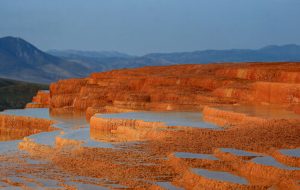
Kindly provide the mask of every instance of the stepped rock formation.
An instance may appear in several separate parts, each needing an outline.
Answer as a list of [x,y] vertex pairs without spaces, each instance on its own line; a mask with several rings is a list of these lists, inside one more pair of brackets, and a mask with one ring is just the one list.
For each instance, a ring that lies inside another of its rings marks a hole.
[[[48,159],[60,168],[73,174],[102,178],[106,177],[110,179],[119,181],[124,185],[131,187],[148,189],[150,184],[144,181],[154,181],[158,180],[165,181],[169,181],[180,187],[200,189],[267,189],[271,187],[277,187],[280,189],[298,189],[297,182],[299,178],[299,171],[279,169],[275,167],[262,165],[251,162],[252,157],[248,156],[244,157],[233,155],[230,153],[225,153],[216,147],[234,147],[240,149],[249,150],[259,156],[268,152],[270,147],[278,149],[284,147],[288,147],[292,148],[299,145],[299,140],[298,138],[299,130],[293,126],[280,124],[276,125],[273,124],[269,126],[260,126],[254,125],[247,127],[235,127],[231,129],[223,130],[196,129],[190,128],[182,128],[179,130],[162,130],[158,131],[152,130],[146,130],[143,132],[157,132],[152,138],[146,139],[151,135],[139,133],[140,137],[150,141],[146,143],[126,146],[121,144],[118,148],[114,149],[87,147],[81,146],[82,142],[79,140],[72,140],[57,138],[53,147],[49,145],[40,145],[37,143],[25,140],[19,144],[19,148],[28,152],[32,155],[39,156]],[[143,130],[149,127],[144,127],[143,122],[131,120],[126,123],[125,120],[115,119],[108,119],[103,121],[96,131],[104,136],[106,131],[113,127],[119,127],[113,132],[117,140],[142,140],[126,134],[132,134],[129,127]],[[229,172],[245,178],[250,182],[246,185],[242,185],[230,182],[223,182],[219,180],[197,175],[190,170],[190,168],[203,168],[210,170]],[[188,152],[212,154],[220,160],[193,159],[177,158],[171,152]],[[154,127],[162,123],[147,123]],[[125,130],[125,136],[120,136]]]
[[8,115],[0,114],[0,133],[2,137],[3,133],[9,139],[19,139],[30,135],[39,133],[43,132],[47,132],[55,130],[55,128],[51,126],[54,122],[50,120],[44,119],[40,119],[31,117],[19,116]]
[[129,109],[119,108],[112,106],[104,106],[102,107],[97,107],[99,108],[93,107],[89,107],[86,111],[86,119],[89,121],[91,117],[97,113],[121,113],[128,112],[132,112],[135,110]]
[[37,95],[33,97],[32,102],[27,104],[26,107],[27,108],[48,108],[50,103],[50,92],[45,90],[42,90],[38,91]]
[[[253,158],[263,156],[260,154],[253,156],[247,156],[235,155],[231,153],[223,152],[219,149],[215,149],[213,154],[216,159],[211,161],[209,158],[179,158],[172,154],[168,157],[177,172],[182,173],[182,177],[177,177],[173,183],[178,185],[187,189],[268,189],[275,184],[280,189],[298,189],[296,179],[299,179],[300,171],[284,170],[269,166],[254,163],[250,161]],[[250,184],[246,185],[238,184],[234,182],[224,182],[223,180],[217,179],[218,175],[207,176],[194,173],[190,168],[203,168],[208,169],[211,171],[224,172],[243,177]]]
[[[272,115],[273,114],[267,112],[268,116],[262,114],[261,116],[257,113],[250,115],[251,112],[255,112],[256,109],[259,110],[264,108],[266,107],[260,107],[245,111],[239,110],[226,110],[226,106],[222,107],[212,107],[206,106],[203,110],[203,119],[209,122],[215,123],[220,126],[226,127],[231,126],[237,126],[235,125],[244,126],[251,125],[254,123],[261,126],[266,125],[271,125],[277,123],[286,123],[295,124],[300,123],[300,116],[294,114],[293,112],[285,111],[279,109],[275,115],[274,117],[268,115]],[[243,109],[243,106],[232,106],[229,108],[238,108],[242,107]],[[276,108],[272,109],[276,110]]]
[[167,126],[162,122],[147,122],[142,120],[126,119],[112,119],[102,118],[97,116],[93,116],[90,120],[91,138],[95,139],[95,140],[99,139],[109,141],[121,142],[136,141],[141,141],[152,140],[162,138],[166,135],[161,131],[167,130]]
[[277,150],[273,152],[272,155],[274,158],[282,163],[285,163],[287,165],[300,168],[300,159],[298,157],[289,155],[282,154],[280,151]]
[[136,128],[140,127],[151,128],[159,127],[162,128],[166,128],[166,126],[161,122],[146,122],[142,120],[138,120],[122,119],[109,119],[98,117],[92,117],[90,121],[91,128],[103,131],[107,131],[116,130],[120,127],[132,127]]
[[218,64],[196,65],[179,65],[160,67],[146,67],[135,69],[126,69],[100,73],[94,73],[90,77],[83,79],[77,79],[61,80],[56,83],[51,84],[50,91],[50,107],[54,113],[58,110],[69,112],[84,112],[88,110],[96,109],[101,110],[105,106],[115,107],[115,110],[120,109],[143,110],[202,110],[205,105],[243,104],[254,105],[258,104],[269,105],[279,105],[287,109],[291,109],[298,113],[298,108],[300,104],[300,63],[242,63],[240,64]]
[[[86,118],[90,122],[89,137],[94,142],[109,142],[113,148],[105,148],[87,144],[86,134],[73,133],[56,136],[53,145],[43,144],[26,139],[19,143],[19,149],[26,151],[32,156],[47,160],[62,170],[76,176],[84,176],[115,181],[130,188],[139,189],[162,189],[157,182],[167,182],[177,187],[190,189],[299,189],[300,169],[290,169],[290,167],[299,167],[299,157],[287,155],[280,152],[281,149],[295,149],[300,147],[300,117],[299,113],[300,83],[300,63],[243,63],[239,64],[177,65],[165,67],[147,67],[136,69],[128,69],[92,74],[89,78],[62,80],[50,85],[50,101],[49,106],[52,115],[70,114],[77,115],[85,114]],[[112,114],[106,117],[102,113],[115,113],[141,111],[145,110],[174,111],[201,111],[204,119],[224,127],[219,129],[211,129],[174,125],[152,120],[146,121],[139,119],[125,119]],[[223,173],[227,173],[247,180],[245,184],[194,172],[198,169]],[[216,159],[176,157],[177,152],[211,155]],[[286,165],[282,167],[266,163],[254,162],[258,158],[271,158],[275,162]],[[225,152],[223,148],[242,150],[252,154],[244,156],[229,152]],[[45,102],[40,94],[33,100],[38,103]],[[76,129],[67,128],[66,133]]]

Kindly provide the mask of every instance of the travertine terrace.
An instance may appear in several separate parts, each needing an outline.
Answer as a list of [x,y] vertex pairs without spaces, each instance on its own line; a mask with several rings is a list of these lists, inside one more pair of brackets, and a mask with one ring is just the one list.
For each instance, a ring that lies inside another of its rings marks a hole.
[[19,116],[8,115],[0,114],[0,130],[1,138],[0,140],[6,140],[3,138],[7,138],[8,140],[17,139],[31,135],[43,132],[49,132],[55,130],[55,128],[51,125],[55,123],[51,120],[35,118],[31,117]]
[[46,90],[41,90],[39,91],[38,91],[37,95],[33,97],[32,102],[27,104],[26,107],[27,108],[47,108],[49,107],[50,99],[50,92]]
[[68,112],[75,112],[96,109],[100,109],[106,106],[111,106],[122,109],[147,110],[202,110],[205,105],[246,104],[278,105],[297,112],[300,102],[300,63],[243,63],[241,64],[219,64],[197,65],[181,65],[162,67],[147,67],[135,69],[126,69],[100,73],[94,73],[90,77],[83,79],[72,79],[59,81],[51,85],[50,90],[50,106],[53,111],[60,110]]
[[[46,161],[66,173],[61,175],[81,176],[99,179],[105,179],[110,181],[96,184],[111,188],[111,184],[137,189],[159,189],[180,187],[186,189],[299,189],[300,171],[299,159],[300,135],[300,63],[229,63],[227,64],[210,64],[204,65],[196,64],[159,67],[147,67],[135,69],[125,69],[93,74],[87,78],[62,80],[50,85],[50,97],[40,91],[33,101],[42,106],[49,106],[50,115],[55,116],[68,115],[73,116],[84,115],[90,124],[87,129],[82,126],[71,126],[66,122],[59,135],[52,137],[53,144],[42,144],[28,138],[19,143],[19,149],[28,152],[27,156]],[[168,123],[160,121],[144,120],[138,118],[123,118],[117,114],[124,113],[132,114],[143,112],[146,116],[158,111],[177,114],[190,112],[199,114],[203,125],[209,122],[216,124],[216,128],[195,127],[179,122]],[[109,143],[112,147],[102,147],[88,144],[86,138],[94,143]],[[55,171],[48,177],[57,179]],[[62,181],[64,189],[72,188]]]

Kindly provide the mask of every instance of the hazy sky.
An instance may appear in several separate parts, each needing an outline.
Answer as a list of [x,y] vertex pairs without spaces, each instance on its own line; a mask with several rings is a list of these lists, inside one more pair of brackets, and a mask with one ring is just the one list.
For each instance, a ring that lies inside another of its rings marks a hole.
[[0,0],[0,37],[7,36],[17,36],[29,41],[44,50],[53,49],[107,50],[115,50],[131,54],[143,54],[153,52],[163,52],[186,51],[209,49],[248,48],[258,48],[265,45],[276,44],[300,43],[300,0]]

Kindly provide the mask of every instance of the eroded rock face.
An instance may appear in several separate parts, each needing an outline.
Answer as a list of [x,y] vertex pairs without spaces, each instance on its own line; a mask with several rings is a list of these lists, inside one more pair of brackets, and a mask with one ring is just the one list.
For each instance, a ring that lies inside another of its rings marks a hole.
[[287,155],[284,154],[277,150],[272,153],[272,156],[282,163],[284,163],[290,166],[292,166],[300,168],[300,158],[295,156]]
[[142,127],[149,128],[162,127],[160,128],[166,127],[163,123],[159,122],[146,122],[142,120],[126,119],[110,119],[98,117],[92,117],[90,121],[91,128],[100,130],[105,131],[117,130],[120,127],[130,127],[137,128]]
[[104,118],[93,116],[90,120],[90,132],[91,138],[96,140],[101,139],[102,141],[119,142],[142,141],[159,139],[164,138],[166,134],[161,131],[167,130],[167,126],[161,122],[147,122],[142,120],[128,119],[114,119]]
[[[299,84],[300,66],[296,63],[247,63],[239,64],[182,65],[163,67],[148,67],[136,69],[127,69],[101,73],[96,73],[85,79],[74,79],[58,81],[50,86],[50,110],[53,115],[84,113],[90,122],[89,138],[96,142],[108,141],[113,144],[113,148],[102,148],[84,145],[84,139],[73,139],[76,133],[69,136],[56,136],[54,145],[46,145],[26,139],[19,144],[19,148],[28,152],[32,155],[49,161],[60,169],[76,176],[85,176],[108,179],[117,182],[130,188],[143,189],[161,189],[157,182],[169,182],[176,186],[191,189],[299,189],[300,170],[291,170],[257,162],[253,159],[261,157],[271,157],[277,161],[290,167],[299,167],[299,157],[283,154],[278,150],[285,149],[297,149],[300,144],[299,136],[300,132],[299,109]],[[219,130],[179,126],[171,127],[162,122],[154,121],[149,122],[137,119],[107,118],[95,113],[108,113],[131,112],[137,110],[190,110],[203,111],[204,119],[225,127]],[[283,112],[279,112],[272,117],[267,117],[263,114],[239,111],[245,104],[251,107],[262,105],[272,108],[277,107],[290,113],[295,113],[296,118],[283,117]],[[241,184],[193,172],[194,168],[204,170],[229,173],[247,180],[248,184]],[[184,152],[198,154],[212,155],[217,159],[193,158],[180,158],[175,156],[175,152]],[[223,148],[238,149],[256,154],[243,156],[225,152]],[[220,109],[231,106],[235,109]]]
[[33,97],[33,98],[32,102],[27,104],[26,107],[27,108],[48,108],[50,103],[50,93],[49,91],[41,90],[39,91],[38,91],[37,95]]
[[50,107],[53,109],[66,109],[85,112],[89,107],[93,108],[97,108],[105,106],[112,106],[123,109],[146,110],[201,110],[204,105],[217,105],[238,103],[257,104],[277,104],[296,107],[299,106],[300,90],[300,66],[296,63],[245,63],[241,64],[219,64],[197,65],[181,65],[161,67],[147,67],[135,69],[126,69],[100,73],[95,73],[85,79],[76,79],[62,80],[52,84],[50,88],[51,94]]
[[31,117],[19,116],[8,115],[0,114],[0,131],[1,135],[6,134],[5,136],[7,136],[8,140],[16,139],[20,139],[27,136],[43,132],[47,132],[55,130],[56,129],[51,126],[54,122],[53,121],[45,119],[40,119]]
[[300,106],[295,106],[293,109],[295,113],[300,114]]
[[123,108],[112,106],[104,106],[102,107],[88,107],[88,109],[86,111],[86,120],[89,121],[91,117],[97,113],[121,113],[128,112],[132,112],[135,110]]
[[[247,126],[236,126],[232,128],[221,130],[198,129],[192,128],[180,128],[180,130],[166,130],[160,123],[154,122],[146,122],[135,120],[107,119],[103,118],[95,121],[99,124],[97,129],[91,128],[91,138],[99,138],[103,141],[106,132],[112,133],[111,140],[118,142],[149,140],[135,145],[120,144],[117,149],[111,148],[100,148],[84,147],[80,141],[57,138],[54,146],[40,145],[34,142],[25,140],[19,144],[19,148],[28,152],[32,155],[47,159],[60,168],[75,175],[81,175],[100,178],[107,178],[111,180],[120,182],[123,185],[134,188],[139,188],[150,189],[158,181],[167,181],[179,187],[183,187],[189,189],[267,189],[271,187],[281,189],[298,189],[297,180],[299,177],[299,171],[295,170],[287,170],[261,164],[255,163],[251,160],[257,157],[268,155],[273,155],[273,149],[281,149],[284,147],[296,148],[299,144],[299,127],[288,124],[283,125],[279,123],[259,126],[255,124]],[[227,172],[246,179],[249,184],[239,184],[209,177],[204,175],[199,175],[192,171],[192,168],[201,168],[207,170],[219,172]],[[175,157],[174,152],[189,152],[214,155],[217,159],[194,158],[190,159]],[[242,156],[231,153],[224,152],[220,147],[230,147],[248,151],[256,156]]]
[[287,65],[290,67],[285,67],[286,65],[285,64],[271,63],[259,63],[255,64],[247,64],[241,65],[237,68],[236,65],[232,65],[228,68],[224,68],[217,71],[217,74],[220,76],[243,79],[251,80],[256,81],[268,81],[272,82],[295,83],[299,83],[300,81],[299,68],[296,63],[291,63]]
[[[244,111],[241,111],[226,109],[226,107],[212,107],[206,106],[203,110],[203,117],[205,121],[211,122],[224,127],[237,126],[241,127],[242,126],[246,126],[255,124],[260,126],[276,124],[282,123],[283,125],[290,124],[294,124],[296,127],[300,122],[300,117],[292,112],[287,111],[283,111],[279,109],[278,110],[275,115],[272,116],[272,113],[262,113],[260,114],[255,112],[255,110],[263,109],[263,107],[259,108],[256,108]],[[244,106],[231,106],[228,108],[239,108]]]

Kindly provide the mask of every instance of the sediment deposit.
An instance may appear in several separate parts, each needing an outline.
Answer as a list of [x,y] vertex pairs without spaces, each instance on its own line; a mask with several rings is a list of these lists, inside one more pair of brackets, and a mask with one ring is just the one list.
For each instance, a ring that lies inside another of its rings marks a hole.
[[27,104],[26,107],[27,108],[48,108],[50,103],[50,92],[45,90],[42,90],[38,91],[37,95],[33,97],[32,102]]
[[[125,69],[93,74],[85,79],[75,79],[63,80],[51,84],[49,104],[41,93],[33,100],[38,104],[48,104],[52,116],[67,114],[74,116],[84,114],[90,125],[87,131],[89,137],[79,135],[85,131],[84,126],[76,127],[67,127],[72,122],[66,124],[59,135],[53,137],[53,144],[43,144],[30,139],[26,138],[19,144],[19,149],[28,152],[27,156],[46,161],[69,175],[108,180],[109,184],[105,182],[96,184],[111,188],[111,183],[135,189],[162,189],[161,183],[189,189],[299,189],[299,157],[283,154],[280,149],[295,149],[300,147],[300,117],[299,113],[300,99],[300,63],[242,63],[238,64],[179,65],[162,67],[147,67],[135,69]],[[150,111],[196,111],[206,121],[215,123],[224,128],[203,128],[180,125],[170,126],[160,121],[146,121],[141,119],[107,118],[104,114],[111,113]],[[196,173],[197,169],[203,171],[216,172],[223,175],[229,174],[237,178],[241,178],[244,183],[213,177],[204,173]],[[177,152],[199,154],[199,157],[185,158],[176,156]],[[224,148],[247,151],[246,156],[224,151]],[[43,128],[38,124],[45,122],[41,120],[30,126],[37,132],[48,128]],[[15,118],[20,123],[25,126],[30,122],[19,121],[22,117],[6,116]],[[6,127],[10,120],[2,118],[2,125]],[[89,145],[84,137],[90,139],[95,144]],[[102,147],[101,143],[110,143],[111,147]],[[258,163],[259,159],[265,159],[268,161]],[[10,169],[18,174],[19,169]],[[68,188],[63,180],[64,188]],[[57,172],[51,174],[55,177]],[[0,177],[4,175],[0,171]],[[71,132],[78,129],[76,133]]]
[[100,109],[105,106],[111,106],[117,109],[152,110],[202,110],[204,105],[219,105],[239,103],[240,104],[261,104],[268,105],[272,104],[284,106],[293,109],[297,112],[300,102],[300,88],[299,79],[300,67],[298,63],[244,63],[242,64],[224,64],[192,65],[181,65],[162,67],[147,67],[135,69],[126,69],[100,73],[94,73],[90,77],[83,79],[76,79],[62,80],[52,84],[50,88],[51,94],[50,106],[53,110],[64,109],[75,112],[84,112],[89,108],[96,109]]
[[153,140],[165,137],[165,135],[162,131],[167,130],[167,126],[161,122],[146,122],[142,120],[126,119],[112,119],[102,118],[98,116],[93,116],[90,121],[91,138],[96,139],[101,139],[104,141],[125,142],[136,141],[140,141]]
[[55,122],[50,120],[45,119],[33,118],[34,117],[17,116],[0,114],[0,132],[1,134],[5,134],[13,139],[19,139],[26,136],[43,132],[49,132],[55,130],[55,128],[51,125]]
[[[284,123],[288,123],[297,126],[300,122],[300,116],[296,115],[292,112],[286,111],[282,111],[277,108],[273,108],[274,110],[278,110],[276,114],[272,116],[272,113],[266,113],[262,114],[256,113],[253,110],[248,110],[244,111],[242,110],[238,111],[233,108],[239,108],[244,106],[230,106],[231,109],[225,109],[229,107],[213,107],[205,106],[203,110],[203,116],[204,120],[217,124],[224,127],[233,126],[247,126],[255,124],[260,126],[276,124],[281,123],[284,125]],[[253,109],[255,110],[263,109],[267,107],[263,106],[263,107]],[[250,112],[254,112],[254,114],[252,113]]]

